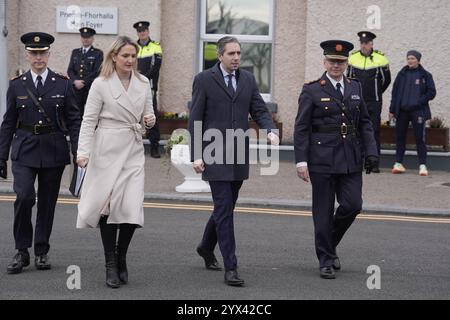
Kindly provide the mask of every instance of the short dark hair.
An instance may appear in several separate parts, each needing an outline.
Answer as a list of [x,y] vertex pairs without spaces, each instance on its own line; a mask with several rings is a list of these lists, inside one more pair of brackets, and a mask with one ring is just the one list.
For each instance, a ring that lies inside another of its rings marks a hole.
[[241,45],[237,38],[230,36],[225,36],[218,40],[217,45],[217,49],[218,55],[223,55],[223,52],[224,54],[226,44],[231,43],[235,43],[239,44],[240,47]]

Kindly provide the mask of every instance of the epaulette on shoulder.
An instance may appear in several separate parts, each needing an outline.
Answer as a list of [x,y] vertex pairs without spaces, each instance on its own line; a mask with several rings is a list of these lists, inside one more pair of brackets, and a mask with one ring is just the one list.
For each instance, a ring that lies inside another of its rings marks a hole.
[[152,40],[151,41],[151,42],[157,45],[160,45],[160,43],[156,41]]
[[10,77],[10,81],[13,81],[18,79],[23,75],[19,75],[15,76],[11,78]]
[[55,71],[55,75],[59,77],[60,78],[67,80],[70,79],[68,77],[60,73],[56,72]]
[[320,78],[312,81],[306,82],[303,84],[307,85],[315,83],[319,81],[320,79]]
[[347,77],[348,80],[353,81],[359,82],[359,80],[357,78]]
[[355,51],[350,54],[352,55],[356,54],[360,52],[360,50],[356,51]]
[[384,52],[383,54],[380,50],[374,50],[375,53],[379,54],[384,56]]

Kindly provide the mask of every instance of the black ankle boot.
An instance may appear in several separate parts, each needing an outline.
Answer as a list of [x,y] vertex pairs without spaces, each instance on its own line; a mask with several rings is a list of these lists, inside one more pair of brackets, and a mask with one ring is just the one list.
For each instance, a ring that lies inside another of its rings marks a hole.
[[118,273],[117,257],[116,253],[114,251],[110,252],[105,252],[106,280],[106,284],[108,287],[115,288],[119,288],[120,286],[120,281]]
[[122,284],[127,284],[128,282],[128,274],[126,262],[126,252],[125,250],[118,247],[116,248],[118,255],[118,270],[119,278]]

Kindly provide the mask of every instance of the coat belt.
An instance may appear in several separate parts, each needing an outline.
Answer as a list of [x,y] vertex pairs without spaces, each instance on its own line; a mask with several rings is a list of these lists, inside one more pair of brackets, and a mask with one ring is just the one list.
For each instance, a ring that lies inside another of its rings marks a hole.
[[143,131],[142,125],[139,123],[129,123],[115,120],[107,119],[102,119],[101,121],[100,119],[98,126],[99,128],[110,129],[129,129],[133,131],[137,142],[142,143],[142,139]]

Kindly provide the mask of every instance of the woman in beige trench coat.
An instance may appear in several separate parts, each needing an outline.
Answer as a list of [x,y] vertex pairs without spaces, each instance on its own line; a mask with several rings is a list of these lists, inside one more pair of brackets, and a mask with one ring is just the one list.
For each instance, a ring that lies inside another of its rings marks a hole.
[[[155,118],[153,111],[151,90],[148,80],[136,71],[138,47],[129,37],[118,37],[109,50],[102,65],[100,76],[94,81],[90,90],[80,131],[77,159],[78,166],[87,167],[78,208],[77,228],[100,227],[102,242],[104,247],[106,266],[106,283],[109,287],[116,288],[128,282],[128,274],[126,264],[126,253],[136,227],[142,227],[144,222],[143,210],[144,190],[144,164],[145,160],[142,136],[145,129],[154,126]],[[117,242],[117,229],[120,230]]]

